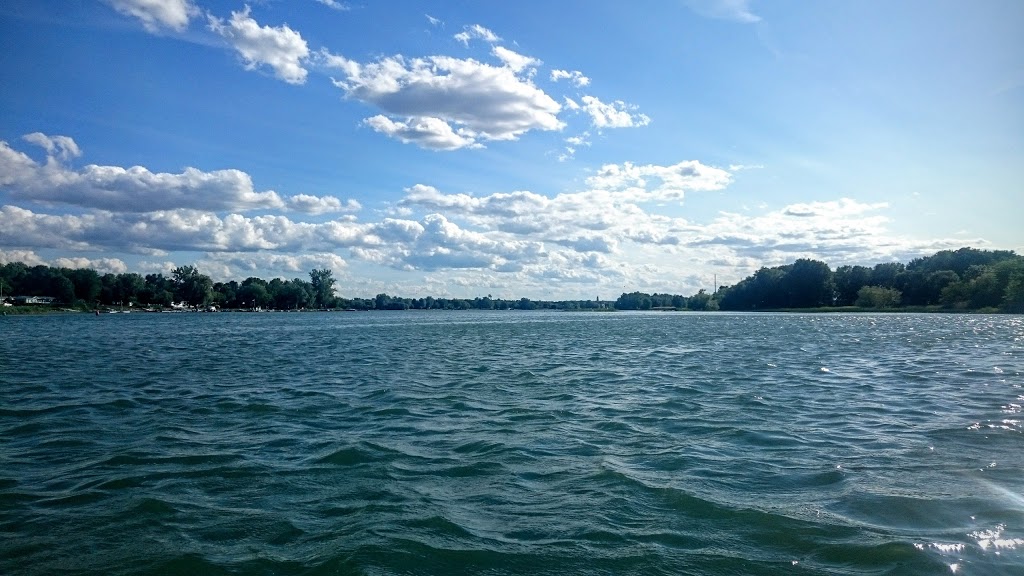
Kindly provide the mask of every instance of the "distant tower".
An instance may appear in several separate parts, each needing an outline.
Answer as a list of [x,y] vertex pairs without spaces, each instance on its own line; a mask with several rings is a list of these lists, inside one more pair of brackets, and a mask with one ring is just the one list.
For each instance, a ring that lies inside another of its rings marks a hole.
[[717,274],[714,274],[714,289],[712,294],[718,293],[717,292]]

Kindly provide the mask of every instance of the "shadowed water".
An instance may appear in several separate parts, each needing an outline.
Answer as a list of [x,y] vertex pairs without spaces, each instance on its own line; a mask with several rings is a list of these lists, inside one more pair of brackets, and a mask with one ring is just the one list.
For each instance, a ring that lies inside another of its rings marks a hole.
[[1020,574],[1024,559],[1024,317],[975,315],[777,315],[500,312],[386,312],[377,313],[80,315],[0,318],[0,574],[850,574]]

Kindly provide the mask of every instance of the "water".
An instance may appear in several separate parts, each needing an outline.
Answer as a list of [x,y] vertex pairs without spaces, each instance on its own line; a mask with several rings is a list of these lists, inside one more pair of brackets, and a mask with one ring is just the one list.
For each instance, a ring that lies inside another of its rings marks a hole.
[[0,318],[0,574],[850,574],[1024,574],[1024,317],[975,315],[776,315],[409,311],[376,313],[79,315]]

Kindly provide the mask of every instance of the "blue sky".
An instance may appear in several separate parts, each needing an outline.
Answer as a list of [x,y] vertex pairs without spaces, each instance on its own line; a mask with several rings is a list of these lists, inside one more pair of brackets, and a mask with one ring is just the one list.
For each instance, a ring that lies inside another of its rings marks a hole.
[[810,257],[836,265],[901,260],[961,246],[1024,251],[1024,2],[687,0],[656,2],[410,2],[147,0],[67,1],[7,0],[0,10],[0,260],[114,271],[165,272],[189,263],[218,280],[306,276],[311,268],[331,267],[342,296],[422,295],[610,299],[631,290],[683,293],[737,281],[758,268]]

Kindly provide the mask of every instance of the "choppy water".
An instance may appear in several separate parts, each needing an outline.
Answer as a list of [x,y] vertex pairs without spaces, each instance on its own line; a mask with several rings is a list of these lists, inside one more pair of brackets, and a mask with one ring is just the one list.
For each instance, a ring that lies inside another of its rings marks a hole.
[[80,315],[0,318],[0,574],[25,574],[1024,574],[1024,320],[1021,316],[633,314],[517,312],[390,312],[384,313]]

